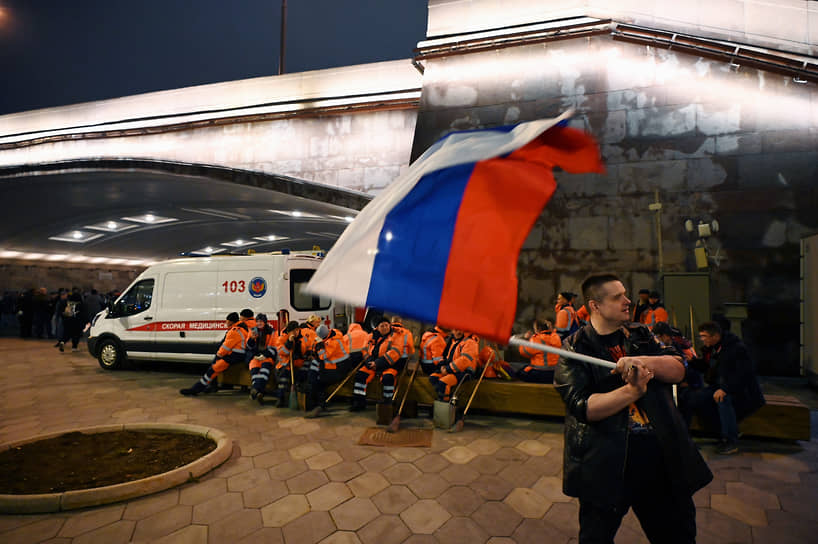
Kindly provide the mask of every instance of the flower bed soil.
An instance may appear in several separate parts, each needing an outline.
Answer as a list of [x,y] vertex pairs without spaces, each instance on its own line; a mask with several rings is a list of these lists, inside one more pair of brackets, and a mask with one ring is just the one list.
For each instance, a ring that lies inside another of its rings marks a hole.
[[107,486],[140,479],[170,471],[193,461],[216,449],[216,442],[201,435],[156,431],[138,431],[124,430],[91,434],[72,432],[53,438],[29,443],[0,452],[0,494],[32,494],[53,493]]

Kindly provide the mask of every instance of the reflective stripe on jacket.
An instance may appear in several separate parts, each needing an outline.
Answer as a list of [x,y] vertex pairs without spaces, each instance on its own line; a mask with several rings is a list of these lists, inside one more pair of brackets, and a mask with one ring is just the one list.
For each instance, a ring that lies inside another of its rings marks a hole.
[[217,356],[222,358],[232,354],[244,354],[246,350],[249,333],[246,329],[238,325],[235,325],[230,328],[226,334],[223,342],[217,352]]

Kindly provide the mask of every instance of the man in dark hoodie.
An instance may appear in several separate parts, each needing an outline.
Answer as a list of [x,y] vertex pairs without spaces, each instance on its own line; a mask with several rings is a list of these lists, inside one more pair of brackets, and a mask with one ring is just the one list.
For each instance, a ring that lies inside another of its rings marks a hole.
[[691,400],[691,411],[686,414],[689,423],[693,413],[703,414],[708,421],[719,421],[721,441],[716,450],[718,454],[729,455],[737,452],[738,430],[738,422],[754,412],[765,403],[748,350],[741,340],[733,333],[724,330],[715,322],[704,322],[699,327],[699,336],[703,345],[703,358],[690,360],[690,365],[703,373],[706,386],[697,392]]

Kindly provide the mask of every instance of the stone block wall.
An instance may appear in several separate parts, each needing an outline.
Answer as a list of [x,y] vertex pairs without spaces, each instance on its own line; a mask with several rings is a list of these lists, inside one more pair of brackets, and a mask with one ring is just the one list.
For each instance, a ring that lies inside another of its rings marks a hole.
[[39,261],[25,262],[19,260],[1,259],[0,264],[0,294],[6,291],[21,291],[33,288],[46,287],[50,292],[63,288],[79,287],[83,292],[96,288],[99,292],[122,291],[143,271],[145,267],[111,267],[99,265],[90,265],[67,263],[47,263]]
[[571,124],[596,136],[608,171],[605,175],[557,175],[558,190],[526,242],[519,261],[518,327],[523,330],[536,315],[552,315],[556,291],[576,291],[586,273],[603,270],[619,272],[630,290],[659,287],[658,246],[654,212],[648,210],[656,190],[663,205],[661,237],[665,271],[696,271],[693,249],[698,238],[684,230],[684,220],[720,222],[721,230],[706,240],[711,255],[712,299],[714,312],[725,302],[749,302],[755,342],[775,342],[765,356],[784,374],[791,370],[798,345],[799,238],[818,227],[818,92],[815,84],[797,84],[792,78],[646,46],[615,41],[609,36],[597,36],[427,60],[412,156],[416,156],[448,131],[498,125],[554,116],[572,107],[576,113]]

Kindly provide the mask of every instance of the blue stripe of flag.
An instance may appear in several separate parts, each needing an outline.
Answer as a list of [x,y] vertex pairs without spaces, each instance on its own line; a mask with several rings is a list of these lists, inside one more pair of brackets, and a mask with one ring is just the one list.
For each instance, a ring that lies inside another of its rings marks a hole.
[[412,190],[387,215],[378,243],[378,250],[373,267],[367,299],[367,306],[379,308],[393,308],[407,316],[430,323],[436,323],[455,225],[464,193],[476,164],[469,163],[432,172],[421,178]]

